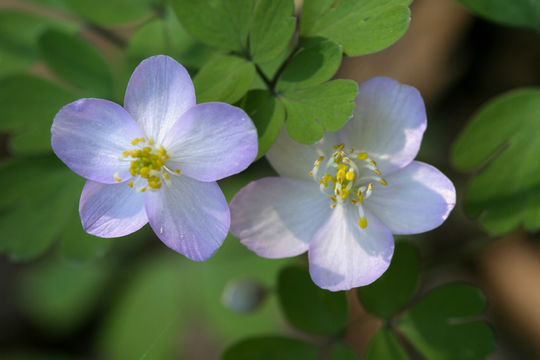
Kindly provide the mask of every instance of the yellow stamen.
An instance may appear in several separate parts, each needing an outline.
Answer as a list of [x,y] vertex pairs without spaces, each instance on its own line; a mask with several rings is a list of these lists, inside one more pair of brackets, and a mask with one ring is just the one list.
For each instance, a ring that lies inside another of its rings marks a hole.
[[346,174],[345,178],[346,178],[347,181],[351,181],[354,180],[355,176],[355,173],[353,171],[349,170]]
[[114,175],[114,179],[116,182],[120,182],[123,180],[119,177],[119,173],[117,171]]
[[337,206],[335,205],[337,204],[333,203],[329,206],[333,209]]
[[128,184],[129,187],[132,188],[133,188],[134,184],[133,180],[132,182],[131,180]]
[[359,226],[363,229],[365,229],[367,226],[367,219],[364,217],[360,217],[358,223],[359,221]]
[[377,166],[377,163],[373,160],[371,160],[368,162],[375,166]]
[[343,142],[342,144],[335,145],[333,148],[335,149],[333,150],[339,151],[343,150],[344,146]]
[[335,202],[337,202],[337,198],[336,197],[332,195],[331,197],[330,195],[330,199]]
[[387,181],[385,179],[381,178],[379,181],[381,184],[385,186],[388,185]]
[[363,153],[358,154],[357,159],[359,160],[363,160],[367,159],[368,155],[366,152],[361,152]]
[[346,199],[349,195],[349,191],[347,189],[343,189],[340,196],[341,196],[342,199]]
[[382,174],[380,170],[378,169],[374,169],[373,171],[378,175],[380,176]]

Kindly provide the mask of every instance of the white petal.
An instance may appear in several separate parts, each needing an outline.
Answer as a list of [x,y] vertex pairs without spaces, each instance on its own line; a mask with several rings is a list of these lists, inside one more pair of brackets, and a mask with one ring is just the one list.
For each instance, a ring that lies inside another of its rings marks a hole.
[[238,192],[231,202],[231,233],[239,238],[241,242],[258,255],[269,258],[281,258],[299,255],[307,250],[309,242],[320,227],[329,217],[331,211],[330,206],[331,200],[320,192],[317,184],[312,181],[308,182],[293,179],[273,177],[266,177],[250,183]]
[[386,175],[405,166],[413,160],[418,152],[423,134],[427,126],[425,106],[420,93],[413,87],[401,84],[394,80],[382,77],[376,77],[359,84],[359,89],[353,118],[339,132],[346,140],[346,146],[350,146],[360,151],[368,152],[369,156],[376,160],[381,171]]
[[79,210],[84,230],[89,233],[101,237],[108,238],[124,236],[138,230],[148,222],[144,206],[144,196],[133,189],[128,187],[127,182],[116,184],[102,184],[88,180],[85,185],[82,192],[79,206]]
[[141,62],[132,74],[126,90],[124,105],[133,118],[137,121],[148,137],[152,138],[160,144],[164,136],[185,111],[195,105],[195,94],[193,84],[186,69],[172,58],[162,55],[151,57]]
[[368,227],[362,230],[358,224],[358,213],[353,205],[337,206],[330,219],[315,235],[309,246],[309,263],[311,277],[316,284],[322,288],[333,291],[346,290],[356,287],[368,285],[377,279],[385,272],[389,265],[394,251],[394,244],[392,234],[377,219],[366,212]]
[[219,186],[214,182],[201,182],[185,176],[170,176],[170,185],[165,185],[157,192],[146,192],[146,208],[150,224],[155,233],[167,246],[193,260],[202,261],[212,256],[221,245],[227,234],[230,224],[230,215],[226,200]]
[[384,224],[395,234],[412,234],[424,232],[435,228],[442,224],[454,207],[456,199],[455,189],[451,181],[443,174],[432,166],[418,161],[414,161],[404,168],[392,174],[386,178],[388,185],[384,186],[377,185],[370,198],[365,202],[365,206]]

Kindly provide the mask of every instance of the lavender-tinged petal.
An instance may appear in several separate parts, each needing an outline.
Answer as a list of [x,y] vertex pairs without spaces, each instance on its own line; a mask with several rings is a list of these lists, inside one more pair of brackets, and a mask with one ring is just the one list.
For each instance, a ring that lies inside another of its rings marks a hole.
[[394,250],[394,244],[392,234],[377,219],[366,212],[368,227],[362,230],[358,224],[358,211],[351,205],[337,206],[330,219],[315,235],[309,246],[309,265],[311,277],[316,284],[322,288],[333,291],[348,290],[352,288],[370,284],[382,275],[389,266]]
[[454,185],[447,177],[434,167],[414,160],[411,164],[387,177],[388,186],[378,186],[364,205],[387,227],[395,234],[412,234],[424,232],[435,228],[443,223],[455,205],[456,197]]
[[313,236],[329,217],[331,212],[330,205],[331,201],[328,197],[321,194],[317,185],[313,181],[309,182],[293,179],[273,177],[267,177],[250,183],[238,192],[231,202],[231,233],[240,239],[243,244],[259,255],[268,258],[278,258],[296,256],[306,251]]
[[160,190],[155,192],[146,192],[146,209],[151,227],[159,238],[169,247],[192,260],[201,261],[208,259],[220,247],[228,232],[230,224],[230,215],[226,200],[219,186],[214,182],[201,182],[185,176],[171,176],[169,185],[164,184]]
[[284,127],[275,142],[266,154],[267,159],[275,170],[283,177],[294,178],[309,181],[313,181],[313,177],[308,173],[313,169],[314,163],[321,155],[325,156],[326,162],[334,151],[332,147],[343,142],[336,133],[326,133],[322,139],[313,145],[307,145],[301,144],[291,139]]
[[423,135],[427,125],[425,106],[420,93],[413,87],[401,84],[394,80],[382,77],[376,77],[359,84],[359,89],[356,101],[356,106],[353,118],[339,132],[346,141],[347,145],[353,147],[358,150],[367,152],[372,158],[376,160],[381,171],[386,175],[409,164],[417,155]]
[[141,62],[132,74],[126,90],[124,106],[145,132],[147,136],[160,143],[165,135],[183,113],[195,104],[195,93],[193,84],[186,69],[172,58],[162,55],[151,57]]
[[195,179],[208,182],[217,180],[240,172],[247,168],[255,158],[257,153],[257,132],[248,115],[242,109],[223,103],[205,103],[194,106],[185,113],[181,117],[166,135],[162,143],[171,158],[165,163],[168,167],[181,170],[183,174]]
[[81,99],[63,107],[56,115],[51,130],[52,137],[51,139],[52,147],[56,155],[76,173],[88,179],[103,183],[115,183],[114,174],[119,171],[123,177],[131,164],[127,161],[121,161],[122,152],[132,147],[131,142],[134,138],[144,136],[143,132],[127,112],[119,105],[109,101],[100,99]]
[[91,181],[87,181],[83,189],[80,200],[79,210],[83,227],[86,232],[97,236],[106,238],[119,237],[127,235],[138,230],[148,222],[144,206],[144,195],[136,192],[125,183],[115,184],[103,184]]

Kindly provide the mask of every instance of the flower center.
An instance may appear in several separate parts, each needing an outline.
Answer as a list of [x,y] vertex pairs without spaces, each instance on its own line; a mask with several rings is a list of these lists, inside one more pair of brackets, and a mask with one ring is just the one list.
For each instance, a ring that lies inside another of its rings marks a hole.
[[323,194],[328,195],[331,200],[330,208],[334,208],[339,204],[350,202],[357,207],[359,214],[359,226],[363,229],[367,227],[367,221],[362,204],[367,199],[371,196],[374,188],[374,183],[378,183],[384,186],[387,186],[387,181],[381,177],[381,172],[377,167],[376,162],[370,158],[366,152],[357,151],[352,148],[344,152],[345,144],[340,144],[333,147],[334,151],[327,160],[324,166],[324,173],[320,176],[320,168],[327,156],[320,150],[320,157],[315,161],[313,169],[309,173],[320,185],[320,189]]
[[[131,162],[129,170],[132,177],[128,184],[129,187],[135,188],[137,192],[143,192],[147,190],[156,191],[161,188],[163,182],[168,183],[170,180],[170,175],[180,175],[180,169],[171,170],[165,164],[169,157],[164,147],[160,145],[156,145],[152,138],[146,139],[142,137],[136,138],[130,143],[137,148],[124,151],[120,159]],[[118,172],[113,175],[117,182],[122,182]],[[146,181],[146,185],[135,187],[141,181]]]

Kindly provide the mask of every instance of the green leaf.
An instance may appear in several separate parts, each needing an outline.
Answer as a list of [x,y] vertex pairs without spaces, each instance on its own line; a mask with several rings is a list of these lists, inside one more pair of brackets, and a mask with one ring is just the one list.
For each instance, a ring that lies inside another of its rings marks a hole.
[[485,307],[485,299],[479,290],[470,286],[462,284],[450,284],[439,288],[431,292],[422,299],[408,312],[398,320],[397,326],[401,333],[427,358],[431,360],[451,360],[455,359],[470,360],[484,359],[494,351],[495,346],[493,333],[490,327],[484,322],[478,320]]
[[255,63],[264,63],[273,60],[283,52],[289,43],[294,32],[296,20],[293,16],[294,4],[294,0],[259,0],[256,4],[249,34],[249,47],[250,53]]
[[189,69],[198,69],[215,55],[216,51],[204,44],[196,40],[185,31],[174,14],[166,12],[164,20],[159,19],[151,21],[138,29],[130,39],[127,50],[129,61],[129,74],[143,60],[151,56],[163,54],[171,56]]
[[228,348],[221,357],[222,360],[252,360],[254,359],[261,360],[317,360],[319,351],[316,345],[301,340],[275,336],[267,336],[265,337],[260,337],[244,340]]
[[336,343],[333,348],[331,353],[330,356],[329,360],[354,360],[359,359],[359,358],[353,350],[344,345],[340,343]]
[[468,8],[473,12],[489,20],[506,25],[522,27],[529,27],[535,29],[540,30],[540,1],[536,0],[514,0],[510,1],[506,0],[457,0],[462,4]]
[[273,96],[268,91],[262,90],[253,90],[248,92],[242,107],[251,118],[257,129],[258,135],[258,152],[257,159],[261,157],[267,152],[278,136],[283,125],[285,117],[285,111],[283,105]]
[[47,152],[51,151],[50,142],[50,129],[55,115],[61,107],[77,98],[64,89],[44,79],[25,74],[14,74],[0,79],[0,130],[14,132],[12,145],[17,152],[24,153]]
[[286,127],[289,134],[293,139],[301,143],[307,144],[311,144],[322,138],[324,131],[337,131],[349,120],[353,113],[355,104],[354,101],[358,90],[358,86],[354,81],[348,80],[333,80],[311,88],[301,89],[282,94],[280,98],[286,109]]
[[396,360],[409,360],[410,358],[394,333],[388,327],[384,327],[379,329],[372,339],[370,341],[366,350],[365,360],[385,360],[389,359]]
[[200,0],[196,1],[190,0],[171,0],[177,16],[185,29],[197,39],[207,44],[218,48],[240,52],[245,52],[247,47],[247,42],[250,20],[253,7],[253,0]]
[[300,36],[305,37],[323,36],[330,39],[343,46],[344,52],[350,56],[363,55],[381,50],[389,46],[399,39],[406,32],[410,19],[410,12],[408,6],[412,0],[354,0],[346,1],[324,0],[305,1],[300,22]]
[[328,333],[336,333],[344,328],[347,318],[347,300],[344,292],[331,292],[320,288],[315,285],[311,279],[307,270],[302,267],[296,266],[290,266],[282,270],[279,276],[278,285],[278,294],[281,306],[288,321],[293,325],[299,329],[307,332],[327,334]]
[[76,13],[82,17],[92,22],[103,25],[119,24],[132,22],[151,15],[151,6],[157,1],[153,0],[64,0],[67,5]]
[[12,160],[0,166],[0,186],[11,191],[2,202],[0,221],[0,231],[4,234],[0,241],[0,251],[8,253],[13,260],[26,260],[34,258],[42,254],[60,234],[70,216],[77,211],[77,205],[84,180],[65,168],[54,156],[42,156],[33,158]]
[[462,170],[481,168],[471,181],[465,199],[465,207],[472,216],[480,216],[481,223],[490,232],[500,234],[510,232],[522,222],[527,230],[534,231],[540,229],[540,164],[537,157],[540,152],[540,138],[531,135],[540,132],[540,88],[515,90],[498,97],[491,101],[477,112],[457,140],[452,150],[452,156],[455,166]]
[[367,286],[358,288],[358,296],[365,309],[372,314],[384,319],[389,319],[410,300],[416,288],[420,271],[420,261],[418,252],[414,246],[404,242],[397,242],[393,258],[389,269],[377,280],[373,283]]
[[65,80],[71,82],[80,88],[84,90],[88,97],[110,98],[112,94],[113,81],[111,73],[107,63],[100,53],[90,44],[78,36],[54,30],[48,30],[40,37],[39,42],[40,49],[44,60],[49,68]]
[[104,263],[94,263],[88,266],[72,267],[58,260],[49,260],[46,262],[35,265],[25,271],[19,281],[20,287],[17,294],[19,299],[18,304],[22,311],[33,320],[35,324],[56,335],[65,335],[71,333],[86,320],[88,316],[102,296],[105,284],[110,274],[110,267]]
[[0,76],[11,73],[23,70],[33,64],[39,57],[39,52],[37,44],[39,35],[46,29],[51,28],[67,31],[74,31],[77,25],[50,18],[41,17],[30,13],[9,9],[2,9],[0,12]]
[[249,89],[255,77],[255,67],[252,63],[236,56],[221,56],[205,64],[193,79],[196,92],[196,96],[199,103],[213,101],[219,101],[232,104],[239,100]]
[[302,89],[318,85],[330,79],[336,72],[340,65],[342,57],[341,48],[335,42],[322,38],[315,38],[306,43],[293,57],[284,70],[279,79],[276,86],[277,91],[281,93],[286,93],[291,92],[297,89]]

